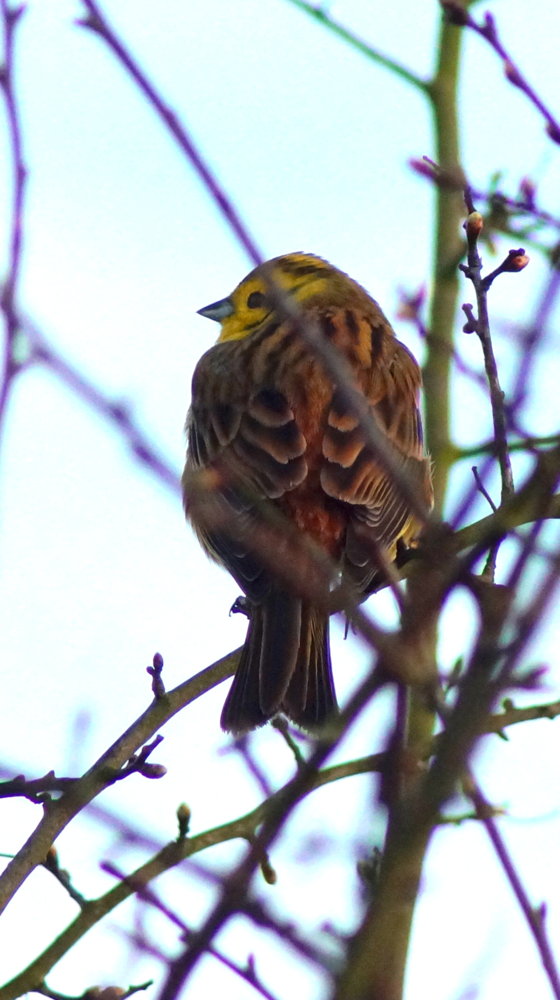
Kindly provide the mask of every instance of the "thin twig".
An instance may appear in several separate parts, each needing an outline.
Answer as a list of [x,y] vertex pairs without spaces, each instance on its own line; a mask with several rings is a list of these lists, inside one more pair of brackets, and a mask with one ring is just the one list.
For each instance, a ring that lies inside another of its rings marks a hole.
[[[121,882],[97,899],[90,900],[70,925],[36,958],[29,965],[0,989],[1,1000],[14,1000],[43,979],[60,959],[94,926],[117,906],[132,895],[139,885],[146,885],[160,875],[209,847],[236,839],[242,839],[252,844],[247,863],[251,862],[252,871],[260,865],[262,858],[262,847],[255,835],[270,813],[281,826],[283,809],[293,806],[296,799],[304,797],[316,788],[347,777],[377,770],[382,766],[384,754],[375,755],[328,768],[314,774],[308,766],[303,782],[296,778],[247,814],[197,835],[171,841],[129,876],[136,886],[134,891],[130,883]],[[246,900],[244,904],[247,914],[263,921],[265,916],[258,917],[253,902]],[[294,939],[293,944],[298,950],[304,950],[309,958],[313,949]],[[230,900],[233,909],[241,907],[244,893],[240,892],[235,900]],[[294,780],[298,780],[298,786],[294,789]],[[218,885],[224,886],[221,878]]]
[[[490,547],[488,555],[482,574],[486,578],[491,581],[494,581],[499,547],[499,542]],[[472,471],[478,489],[481,494],[487,501],[493,512],[495,512],[497,507],[484,485],[477,466],[473,466]]]
[[496,505],[485,487],[479,473],[478,467],[476,465],[471,468],[476,484],[478,490],[487,501],[489,505],[494,512],[498,509]]
[[27,369],[34,364],[42,365],[90,408],[108,422],[111,428],[124,442],[135,459],[168,489],[180,497],[180,481],[178,473],[159,452],[155,445],[137,423],[129,406],[107,394],[77,368],[69,363],[48,341],[45,335],[36,324],[13,305],[12,311],[19,333],[24,335],[27,343],[27,358],[20,370]]
[[[98,35],[108,46],[122,64],[194,167],[225,219],[254,263],[258,265],[263,262],[262,256],[241,218],[208,166],[183,125],[158,92],[141,67],[111,27],[96,0],[81,0],[89,15],[77,22]],[[283,289],[276,284],[271,276],[270,283],[275,304],[283,317],[292,320],[304,339],[320,358],[326,371],[335,381],[349,410],[360,419],[367,444],[373,451],[376,457],[388,471],[411,509],[423,524],[427,520],[428,512],[418,496],[418,492],[403,473],[386,441],[386,437],[373,419],[363,393],[357,389],[349,367],[339,352],[329,344],[313,323],[302,322],[300,311]]]
[[[490,219],[493,228],[502,229],[502,225],[496,221],[495,215],[504,215],[504,212],[528,216],[528,222],[531,227],[529,237],[537,224],[541,224],[555,230],[560,230],[560,218],[541,208],[536,204],[533,190],[527,193],[528,181],[523,182],[523,192],[517,197],[507,195],[502,191],[494,188],[484,189],[471,184],[469,179],[468,186],[474,201],[487,203],[490,214]],[[410,159],[409,166],[421,176],[426,178],[440,189],[463,192],[465,187],[465,178],[462,172],[443,169],[427,156]],[[552,252],[557,242],[557,233],[554,247],[548,248],[548,252]]]
[[482,276],[482,264],[478,251],[478,239],[482,229],[482,218],[474,209],[470,195],[467,191],[466,201],[469,214],[465,224],[468,253],[466,266],[461,264],[461,268],[472,283],[475,292],[477,305],[476,332],[482,345],[485,367],[490,393],[496,451],[500,467],[502,483],[501,502],[504,503],[514,492],[513,477],[507,439],[507,423],[504,404],[504,394],[500,385],[498,371],[491,338],[487,299],[487,286]]
[[34,803],[42,805],[51,799],[51,792],[64,792],[73,786],[78,779],[69,777],[57,778],[54,771],[50,771],[42,777],[28,780],[21,774],[9,780],[0,783],[0,798],[19,797],[25,798]]
[[[58,937],[56,944],[52,944],[21,973],[2,988],[2,998],[12,1000],[48,973],[54,966],[95,924],[109,913],[122,901],[132,894],[132,880],[144,885],[175,865],[184,866],[186,859],[215,844],[223,843],[235,836],[246,838],[248,831],[257,829],[263,817],[263,804],[246,816],[193,837],[184,838],[180,848],[167,847],[158,851],[154,857],[129,877],[124,894],[121,886],[113,888],[90,904]],[[508,700],[501,711],[491,716],[481,724],[480,734],[502,734],[507,727],[541,719],[555,719],[560,717],[560,701],[517,707]],[[315,788],[351,776],[381,771],[385,765],[385,754],[381,753],[326,768],[318,773]],[[151,850],[157,849],[153,839],[142,836],[124,820],[102,807],[94,805],[89,813],[114,829],[122,828],[127,842],[139,843]],[[442,738],[441,734],[433,738],[423,755],[427,761],[436,751]],[[249,916],[257,917],[254,902],[249,904],[246,911]],[[201,876],[217,881],[212,872],[203,871]],[[263,923],[262,913],[258,920]]]
[[[165,904],[153,890],[143,883],[136,884],[133,876],[128,876],[111,863],[106,862],[101,865],[103,870],[115,878],[129,886],[133,892],[137,894],[139,898],[162,913],[174,926],[180,929],[184,939],[189,940],[195,937],[195,933],[179,916],[175,911]],[[256,972],[254,962],[248,961],[245,967],[241,966],[212,945],[207,949],[209,954],[251,986],[267,1000],[278,1000],[265,986]]]
[[220,897],[195,938],[170,966],[159,1000],[174,1000],[208,946],[222,927],[226,924],[234,913],[244,906],[251,877],[261,862],[263,854],[272,844],[300,799],[307,794],[316,779],[317,772],[348,730],[381,682],[376,672],[372,671],[370,675],[362,684],[334,725],[334,732],[318,743],[316,749],[307,763],[275,799],[273,808],[268,804],[266,817],[245,858],[224,880]]
[[486,40],[503,61],[504,72],[509,82],[523,92],[540,113],[545,120],[547,134],[555,143],[560,144],[560,124],[547,107],[521,71],[510,54],[500,40],[494,17],[489,12],[485,12],[483,24],[477,23],[461,0],[440,0],[441,5],[447,16],[452,23],[461,27],[467,27]]
[[258,266],[263,260],[263,256],[239,213],[175,112],[165,101],[140,65],[110,25],[97,0],[81,0],[88,13],[87,17],[77,20],[78,24],[98,35],[116,56],[167,130],[186,156],[212,198],[223,218],[243,247],[254,264]]
[[427,82],[402,64],[381,52],[332,17],[325,9],[302,0],[287,0],[293,5],[310,16],[318,23],[375,63],[388,70],[396,76],[420,90],[426,91],[428,87]]
[[141,991],[144,991],[154,984],[152,979],[142,984],[136,985],[130,985],[125,991],[119,987],[111,986],[103,988],[94,987],[90,990],[86,990],[80,997],[73,997],[51,989],[44,982],[39,985],[34,987],[32,991],[46,997],[50,1000],[126,1000],[131,996]]
[[512,858],[499,831],[495,817],[495,813],[472,776],[468,774],[463,783],[464,790],[475,806],[477,817],[483,823],[504,872],[533,936],[554,996],[560,1000],[560,977],[545,925],[546,910],[544,904],[536,908],[532,906]]
[[36,828],[18,853],[8,865],[0,877],[0,912],[4,909],[22,883],[36,866],[42,864],[49,848],[59,834],[75,816],[94,798],[113,781],[114,776],[146,741],[156,733],[163,723],[173,716],[180,710],[232,674],[238,662],[239,650],[236,650],[200,672],[152,704],[115,742],[95,763],[88,771],[56,800],[51,803]]
[[3,55],[0,73],[0,82],[6,111],[13,178],[12,183],[11,217],[9,225],[9,246],[7,276],[1,291],[0,304],[3,312],[6,331],[0,388],[0,433],[3,427],[5,413],[14,378],[18,370],[14,349],[18,326],[18,319],[14,309],[22,260],[24,212],[27,170],[24,160],[23,143],[18,104],[14,87],[14,41],[16,28],[24,11],[24,5],[11,7],[8,0],[0,0],[3,35]]
[[63,887],[74,902],[82,909],[86,906],[87,900],[85,896],[77,890],[73,884],[71,877],[68,871],[60,867],[57,850],[52,846],[48,852],[44,864],[45,869],[50,872]]

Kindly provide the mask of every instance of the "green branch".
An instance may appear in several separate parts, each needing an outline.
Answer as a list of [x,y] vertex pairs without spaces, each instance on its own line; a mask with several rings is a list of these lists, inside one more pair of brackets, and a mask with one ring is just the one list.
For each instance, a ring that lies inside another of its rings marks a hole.
[[287,0],[294,6],[311,17],[323,27],[372,61],[388,70],[408,83],[423,91],[427,91],[428,87],[427,82],[397,61],[383,54],[346,27],[332,18],[327,12],[303,0]]

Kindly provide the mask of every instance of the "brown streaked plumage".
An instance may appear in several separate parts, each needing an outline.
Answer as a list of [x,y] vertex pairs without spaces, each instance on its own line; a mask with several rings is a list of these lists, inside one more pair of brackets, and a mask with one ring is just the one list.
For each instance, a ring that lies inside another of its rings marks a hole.
[[[363,598],[383,580],[383,562],[395,560],[398,541],[410,545],[422,526],[397,485],[366,442],[359,420],[345,407],[344,396],[303,338],[297,323],[278,314],[269,291],[271,280],[297,303],[301,322],[310,321],[345,358],[379,428],[383,431],[393,464],[407,480],[426,513],[432,505],[430,466],[424,451],[418,403],[421,377],[417,363],[397,338],[378,305],[359,284],[319,257],[297,253],[278,257],[250,273],[229,296],[199,311],[222,324],[219,342],[203,355],[195,370],[187,426],[188,449],[184,480],[185,509],[207,553],[230,571],[249,599],[251,614],[245,646],[220,719],[223,729],[239,734],[263,724],[280,711],[305,728],[317,728],[336,708],[328,638],[328,616],[311,599],[321,588],[326,596],[334,576],[314,555],[326,554],[339,574]],[[190,490],[193,473],[206,471],[210,488]]]

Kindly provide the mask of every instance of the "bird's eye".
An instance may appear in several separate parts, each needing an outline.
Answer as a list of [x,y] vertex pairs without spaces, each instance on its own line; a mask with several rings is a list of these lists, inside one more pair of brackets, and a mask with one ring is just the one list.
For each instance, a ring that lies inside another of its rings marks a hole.
[[247,304],[248,308],[253,309],[262,308],[265,304],[265,296],[262,292],[258,291],[254,291],[250,293],[247,299]]

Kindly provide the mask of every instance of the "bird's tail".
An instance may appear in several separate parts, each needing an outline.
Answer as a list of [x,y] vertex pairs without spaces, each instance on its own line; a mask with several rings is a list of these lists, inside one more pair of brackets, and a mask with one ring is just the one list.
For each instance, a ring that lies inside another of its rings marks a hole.
[[237,735],[261,726],[280,711],[302,728],[312,730],[320,726],[337,708],[330,657],[328,617],[286,591],[275,591],[261,604],[253,606],[246,639],[237,669],[221,715],[221,727]]

